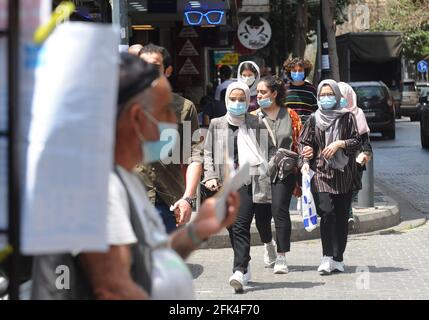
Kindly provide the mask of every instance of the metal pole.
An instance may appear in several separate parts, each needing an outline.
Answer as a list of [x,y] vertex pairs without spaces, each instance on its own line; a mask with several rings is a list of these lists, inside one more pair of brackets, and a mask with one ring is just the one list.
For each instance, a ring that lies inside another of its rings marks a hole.
[[112,8],[112,20],[113,24],[119,26],[120,28],[120,45],[127,45],[129,44],[128,21],[128,12],[127,1],[121,1],[113,0],[112,2],[111,0]]
[[319,83],[322,79],[322,48],[321,29],[321,20],[319,19],[317,19],[317,67],[318,65],[317,72],[317,83]]
[[366,169],[363,173],[362,180],[362,188],[358,195],[358,206],[364,208],[370,208],[374,207],[374,161],[372,158],[366,165]]
[[15,1],[9,1],[9,15],[8,61],[8,91],[9,99],[8,103],[9,131],[8,156],[8,176],[9,186],[8,190],[9,220],[9,231],[8,240],[13,249],[9,262],[9,286],[8,291],[10,300],[19,300],[19,272],[20,266],[19,262],[20,248],[20,189],[19,164],[20,164],[18,144],[19,130],[18,122],[19,112],[19,46],[19,0]]

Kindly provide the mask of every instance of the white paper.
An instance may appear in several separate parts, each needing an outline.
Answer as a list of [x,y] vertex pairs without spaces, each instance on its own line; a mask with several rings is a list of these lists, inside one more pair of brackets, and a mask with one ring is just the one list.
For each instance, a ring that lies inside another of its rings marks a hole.
[[243,163],[245,164],[240,165],[238,170],[233,172],[230,176],[225,178],[222,188],[216,196],[217,198],[215,208],[218,221],[222,221],[225,219],[226,211],[226,202],[228,197],[230,193],[236,191],[241,187],[248,181],[249,177],[250,167],[248,162]]
[[7,43],[6,38],[0,38],[0,132],[5,132],[8,128],[8,101],[7,97],[8,93],[8,85],[7,78],[8,80],[7,55]]
[[[7,220],[8,222],[8,200],[7,202],[8,194],[8,180],[7,161],[8,149],[7,151],[8,146],[6,138],[0,138],[0,229],[6,229],[8,225]],[[0,248],[1,250],[1,245]]]
[[68,252],[78,250],[107,250],[106,227],[108,179],[113,163],[113,155],[119,59],[118,47],[120,34],[109,25],[92,24],[72,22],[58,26],[45,43],[39,54],[36,72],[36,82],[32,107],[32,117],[29,135],[23,221],[22,250],[25,254]]

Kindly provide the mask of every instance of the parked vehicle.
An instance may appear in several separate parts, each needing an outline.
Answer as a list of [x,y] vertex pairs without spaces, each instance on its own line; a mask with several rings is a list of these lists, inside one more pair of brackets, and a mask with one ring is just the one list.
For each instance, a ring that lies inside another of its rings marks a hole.
[[408,79],[403,81],[402,88],[402,100],[400,110],[402,116],[409,116],[412,121],[419,121],[419,96],[415,80]]
[[382,81],[370,81],[366,82],[350,82],[349,84],[352,86],[356,93],[359,107],[364,111],[371,132],[380,132],[384,136],[390,139],[394,139],[396,131],[395,122],[395,109],[392,96],[388,87]]
[[417,86],[420,92],[419,106],[420,120],[420,128],[421,144],[423,148],[429,149],[429,83],[418,83]]

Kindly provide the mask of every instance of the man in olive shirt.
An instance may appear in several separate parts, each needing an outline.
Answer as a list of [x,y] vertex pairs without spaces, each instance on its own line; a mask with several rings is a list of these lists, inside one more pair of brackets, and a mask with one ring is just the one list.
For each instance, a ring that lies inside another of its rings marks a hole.
[[[162,218],[169,234],[176,229],[176,225],[182,225],[188,222],[191,216],[195,196],[202,172],[202,144],[199,138],[199,129],[197,112],[193,103],[177,94],[173,94],[172,106],[176,112],[179,126],[180,158],[180,163],[165,164],[162,162],[151,163],[150,165],[141,165],[137,168],[147,189],[150,200],[154,203]],[[165,48],[151,44],[144,46],[140,53],[140,57],[147,62],[153,64],[158,65],[162,73],[169,77],[172,72],[171,58],[168,52]],[[195,140],[191,139],[196,131]],[[169,210],[173,204],[174,211]]]

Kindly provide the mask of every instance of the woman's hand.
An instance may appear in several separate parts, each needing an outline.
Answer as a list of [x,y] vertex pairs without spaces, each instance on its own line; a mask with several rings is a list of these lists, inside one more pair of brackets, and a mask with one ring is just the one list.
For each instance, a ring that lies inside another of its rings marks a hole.
[[304,157],[305,158],[311,160],[313,157],[313,148],[309,146],[305,146],[303,149],[302,154]]
[[328,160],[332,158],[338,150],[338,149],[343,148],[344,144],[344,141],[341,140],[333,142],[329,145],[322,151],[322,156],[323,154],[324,158]]
[[356,161],[362,166],[366,165],[371,159],[371,156],[368,154],[364,152],[363,152],[359,154]]
[[211,179],[205,182],[205,187],[211,191],[215,191],[218,190],[219,187],[217,179],[215,178],[216,179]]
[[310,169],[309,165],[308,163],[304,163],[304,164],[301,169],[301,173],[308,173]]

